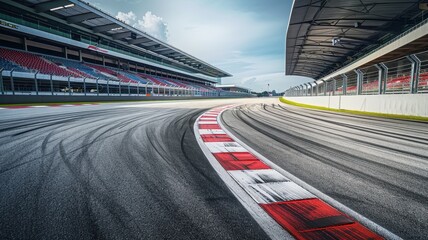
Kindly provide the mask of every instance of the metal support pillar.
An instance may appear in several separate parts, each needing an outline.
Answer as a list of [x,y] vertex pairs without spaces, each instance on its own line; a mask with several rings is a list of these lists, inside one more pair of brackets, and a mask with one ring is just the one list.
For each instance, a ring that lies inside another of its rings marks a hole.
[[[96,81],[96,88],[97,96],[99,96],[99,78],[97,78]],[[107,92],[109,92],[109,88],[108,81],[110,80],[107,80]]]
[[413,93],[414,89],[413,87],[414,83],[415,73],[416,64],[415,60],[411,57],[410,56],[406,56],[406,57],[411,63],[411,71],[410,78],[409,93]]
[[55,95],[54,94],[53,79],[52,80],[53,77],[51,73],[50,78],[50,83],[51,95]]
[[347,86],[348,78],[346,74],[342,74],[342,81],[343,95],[347,95]]
[[38,84],[37,75],[39,72],[38,70],[34,75],[34,81],[35,85],[36,95],[39,95],[39,91]]
[[28,51],[28,46],[27,39],[25,36],[23,39],[24,51],[28,52],[26,51]]
[[336,95],[337,86],[337,82],[335,78],[334,77],[332,82],[333,86],[333,90],[332,94],[333,96]]
[[355,69],[354,71],[357,75],[357,91],[356,95],[361,95],[362,91],[362,84],[363,78],[363,74],[360,69]]
[[140,96],[140,82],[138,82],[137,85],[137,96]]
[[319,91],[319,87],[317,81],[314,81],[315,87],[315,96],[318,96]]
[[324,80],[320,80],[323,82],[324,88],[324,96],[328,95],[327,94],[327,82]]
[[0,68],[0,90],[2,95],[3,95],[5,94],[4,87],[3,77],[2,74],[4,70],[4,68]]
[[87,77],[83,78],[83,86],[84,96],[88,95],[87,94],[86,83],[86,78]]
[[15,95],[15,88],[14,84],[13,73],[14,69],[12,69],[10,73],[10,78],[11,84],[12,94]]
[[72,77],[68,76],[68,88],[69,94],[71,97],[72,94],[71,89],[71,85],[70,78]]
[[130,96],[131,95],[130,84],[132,82],[128,82],[128,95]]
[[79,61],[82,62],[83,62],[82,51],[81,50],[77,51],[79,52]]
[[388,77],[388,73],[389,69],[388,68],[384,63],[380,63],[379,65],[383,70],[383,74],[382,79],[383,77],[382,86],[382,90],[381,94],[385,94],[387,89],[386,89]]
[[122,93],[121,88],[121,81],[119,81],[119,95],[120,97]]
[[378,69],[378,94],[381,95],[383,91],[382,90],[383,86],[382,81],[383,83],[383,73],[384,69],[378,64],[373,65]]
[[414,54],[413,54],[409,56],[414,62],[414,68],[412,68],[413,74],[410,85],[410,93],[414,94],[418,93],[419,78],[421,67],[421,60]]

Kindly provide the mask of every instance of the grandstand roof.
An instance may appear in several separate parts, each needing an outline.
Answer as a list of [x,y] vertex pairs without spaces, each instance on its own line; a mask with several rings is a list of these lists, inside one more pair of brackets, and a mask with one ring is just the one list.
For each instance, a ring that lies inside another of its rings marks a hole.
[[300,0],[294,2],[286,38],[286,62],[285,71],[286,75],[299,75],[319,79],[356,59],[421,21],[422,10],[419,9],[420,0],[348,0],[344,1],[320,0]]
[[91,33],[110,37],[114,40],[116,40],[128,45],[134,45],[144,49],[156,55],[166,57],[171,60],[187,65],[199,72],[214,77],[227,77],[232,75],[180,50],[160,40],[153,37],[146,33],[123,22],[95,7],[81,0],[25,0],[20,2],[30,7],[40,14],[48,14],[63,20],[72,25],[76,25],[88,29]]

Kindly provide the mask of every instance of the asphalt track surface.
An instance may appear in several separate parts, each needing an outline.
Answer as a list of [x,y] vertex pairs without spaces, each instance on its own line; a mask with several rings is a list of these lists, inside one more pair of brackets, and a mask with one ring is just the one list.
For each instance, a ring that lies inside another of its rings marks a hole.
[[416,122],[350,115],[299,108],[283,104],[276,100],[265,100],[264,103],[250,104],[245,105],[236,110],[229,110],[222,115],[222,120],[228,129],[248,145],[284,169],[336,200],[405,239],[427,239],[428,233],[428,124]]
[[7,110],[0,111],[0,239],[266,239],[267,235],[237,200],[212,168],[199,148],[193,133],[193,123],[200,113],[211,107],[233,102],[229,100],[206,101],[164,103],[130,104],[113,104],[93,106]]
[[212,107],[233,103],[248,104],[237,110],[229,110],[223,116],[224,124],[243,141],[286,170],[359,213],[406,239],[425,239],[428,234],[428,125],[423,123],[346,115],[301,109],[280,104],[276,99],[244,99],[240,100],[211,100],[156,103],[128,103],[73,107],[0,110],[0,239],[264,239],[269,238],[236,199],[219,177],[200,150],[193,134],[193,123],[202,112]]

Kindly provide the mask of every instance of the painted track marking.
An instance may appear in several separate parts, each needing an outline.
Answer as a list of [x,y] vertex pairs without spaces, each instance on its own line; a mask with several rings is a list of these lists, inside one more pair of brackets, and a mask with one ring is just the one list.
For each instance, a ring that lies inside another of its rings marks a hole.
[[[220,120],[221,113],[233,106],[226,106],[209,110],[200,116],[194,124],[195,134],[199,145],[212,165],[235,195],[272,239],[282,238],[291,239],[291,235],[297,239],[400,239],[399,237],[315,189],[273,163],[232,135],[223,125]],[[259,212],[261,208],[275,221],[276,225],[286,230],[286,234],[273,227],[265,226],[269,222],[264,215]],[[236,185],[240,186],[242,191],[236,190]],[[252,204],[246,201],[252,201],[257,204]],[[212,120],[215,116],[216,121]],[[259,221],[260,216],[263,220]]]

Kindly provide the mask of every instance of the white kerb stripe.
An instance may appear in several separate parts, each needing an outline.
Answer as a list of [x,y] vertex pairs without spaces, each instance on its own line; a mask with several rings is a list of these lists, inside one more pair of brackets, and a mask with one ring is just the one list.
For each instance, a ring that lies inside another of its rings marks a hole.
[[248,152],[247,150],[240,145],[235,142],[205,142],[206,146],[207,146],[211,153],[215,153],[232,152]]
[[271,183],[252,184],[245,188],[257,203],[270,203],[302,199],[315,198],[315,196],[309,192],[293,182],[275,182]]
[[199,134],[203,135],[206,134],[225,134],[225,132],[221,129],[199,129]]
[[218,122],[216,121],[200,121],[197,123],[202,124],[218,124]]
[[228,171],[228,172],[240,185],[245,186],[249,185],[250,184],[267,183],[272,182],[280,182],[289,181],[289,179],[285,177],[274,169],[261,169],[259,170],[236,170]]

